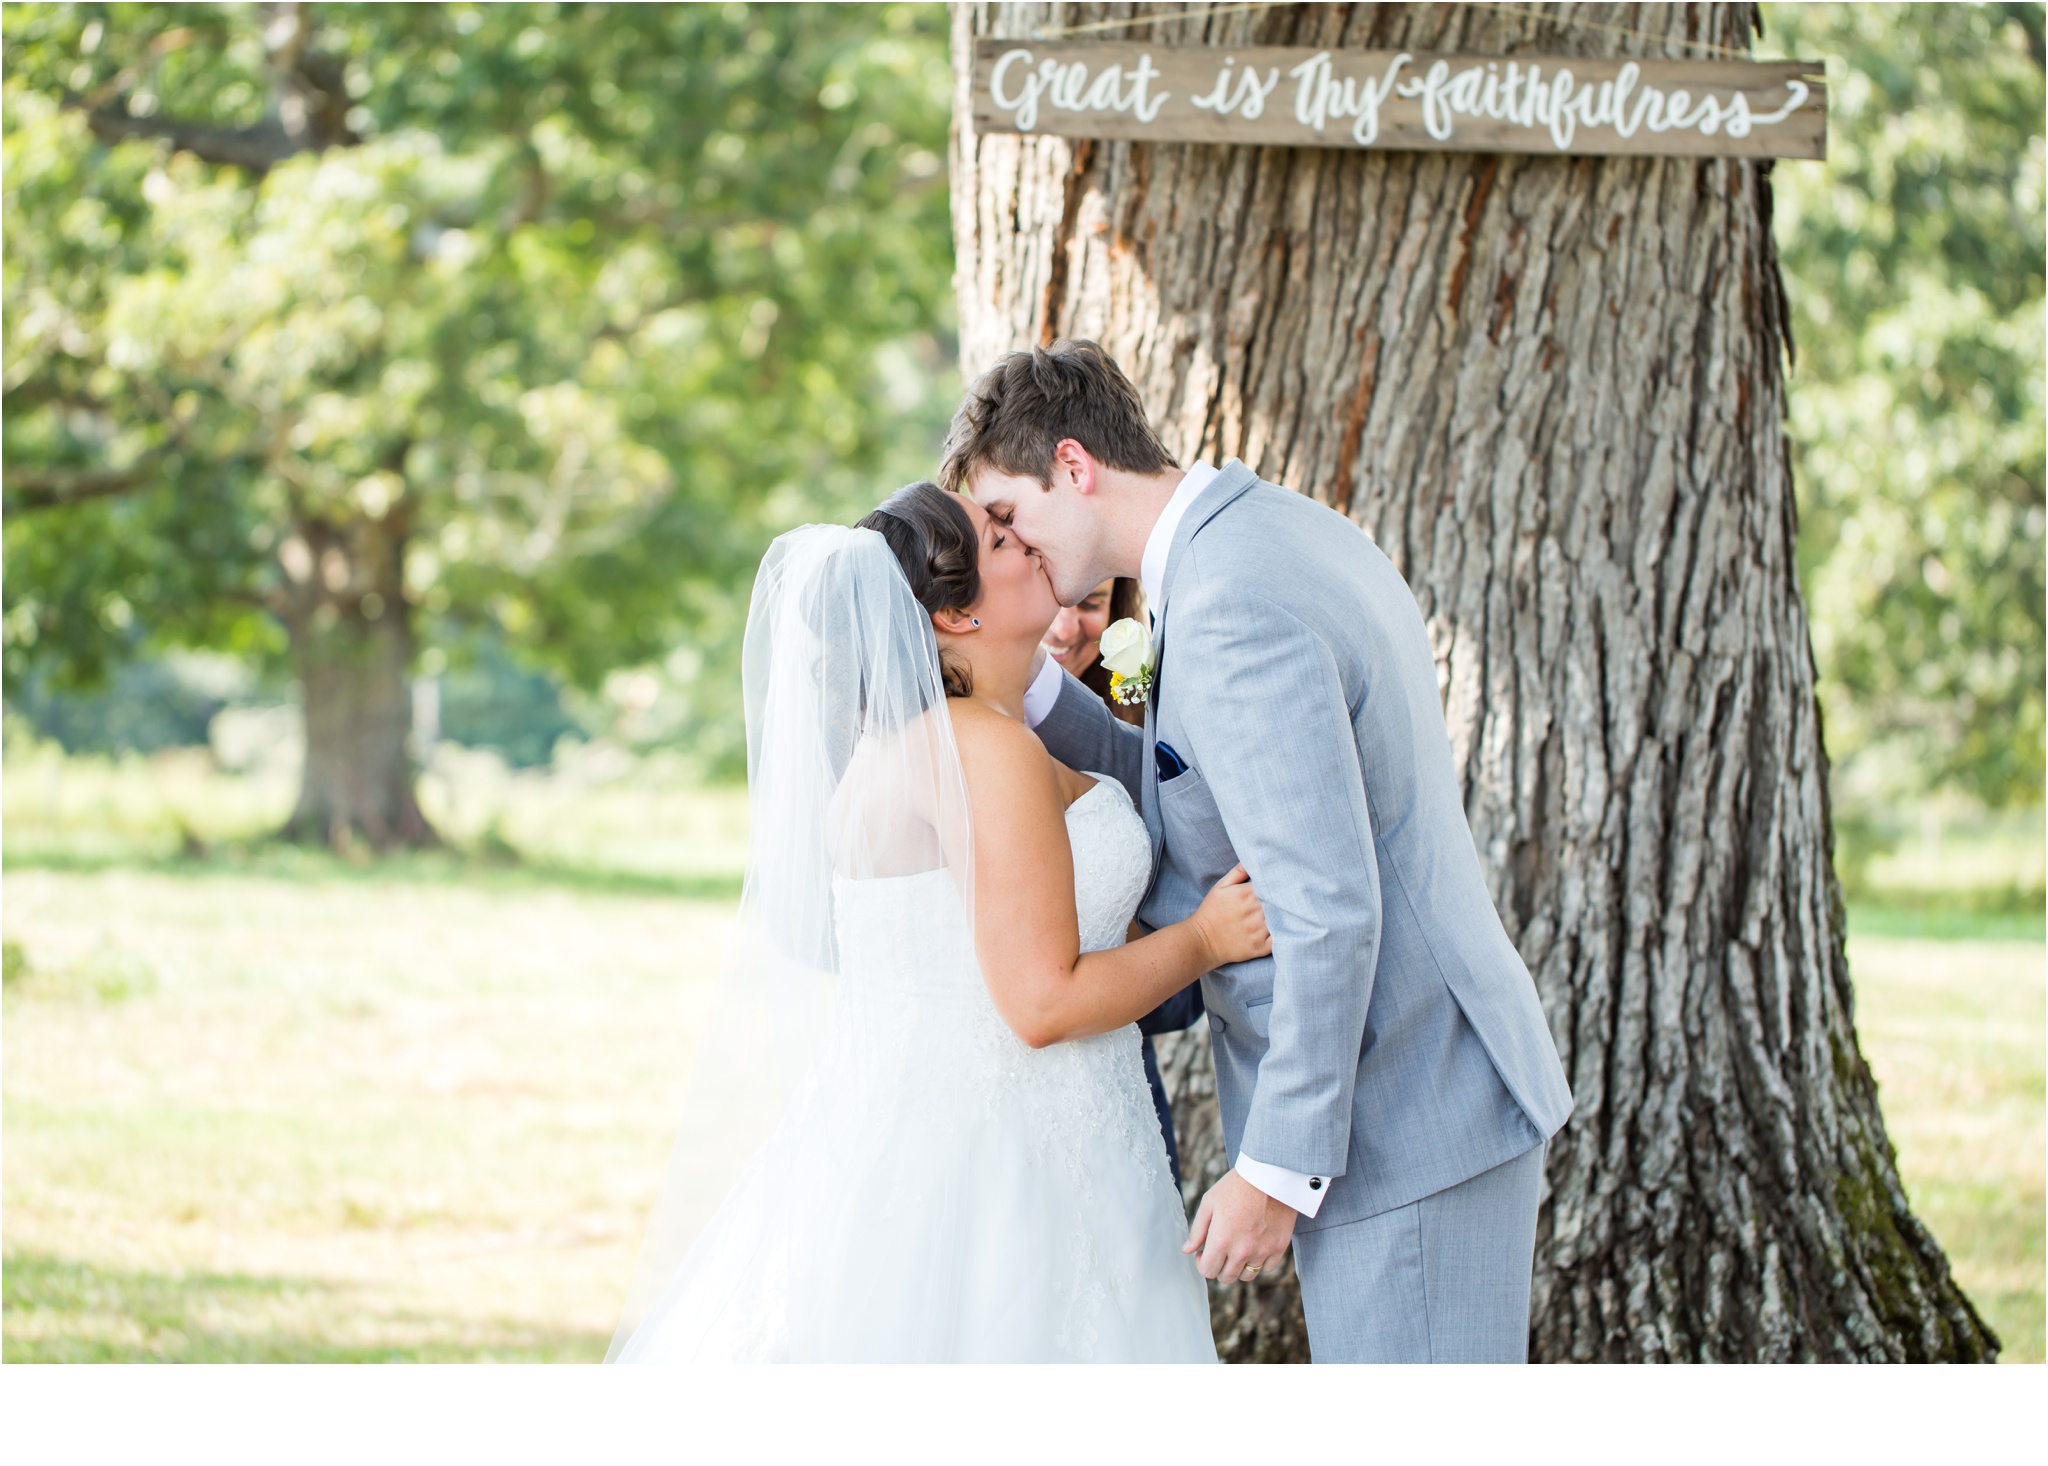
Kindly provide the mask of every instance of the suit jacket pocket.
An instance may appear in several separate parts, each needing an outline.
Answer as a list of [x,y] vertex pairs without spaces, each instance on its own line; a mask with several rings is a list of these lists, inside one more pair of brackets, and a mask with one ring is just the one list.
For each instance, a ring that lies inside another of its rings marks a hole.
[[1167,857],[1190,882],[1205,887],[1223,876],[1237,861],[1215,804],[1198,769],[1191,769],[1157,788]]
[[1241,1043],[1254,1038],[1261,1049],[1269,1037],[1271,1007],[1273,1000],[1270,987],[1245,992],[1238,983],[1226,980],[1218,982],[1219,975],[1212,974],[1209,987],[1205,987],[1205,1006],[1212,1021],[1233,1032]]

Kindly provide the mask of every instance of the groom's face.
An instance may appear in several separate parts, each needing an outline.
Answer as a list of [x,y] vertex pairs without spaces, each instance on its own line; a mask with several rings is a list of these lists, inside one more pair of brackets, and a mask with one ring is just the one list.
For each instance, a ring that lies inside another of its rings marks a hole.
[[1070,462],[1071,454],[1060,454],[1053,464],[1050,485],[1030,475],[1013,475],[983,463],[968,476],[967,487],[971,497],[992,519],[1010,529],[1025,546],[1037,553],[1061,606],[1079,605],[1106,576],[1095,564],[1096,529],[1088,496],[1082,492],[1077,479],[1092,470],[1092,461]]

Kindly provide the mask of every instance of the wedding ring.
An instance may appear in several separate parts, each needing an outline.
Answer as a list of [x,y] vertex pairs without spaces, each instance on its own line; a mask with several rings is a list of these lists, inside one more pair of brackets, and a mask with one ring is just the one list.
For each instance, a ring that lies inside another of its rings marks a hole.
[[1241,1280],[1247,1281],[1257,1276],[1263,1269],[1259,1266],[1247,1266],[1243,1271],[1241,1275]]

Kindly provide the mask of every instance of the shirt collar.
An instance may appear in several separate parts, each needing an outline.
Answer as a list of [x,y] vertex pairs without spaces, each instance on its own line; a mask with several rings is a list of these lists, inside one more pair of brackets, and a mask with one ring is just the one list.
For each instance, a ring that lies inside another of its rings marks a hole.
[[1148,538],[1141,559],[1141,581],[1148,609],[1156,617],[1170,552],[1181,521],[1199,496],[1218,475],[1219,470],[1205,461],[1198,461],[1187,470],[1158,518]]

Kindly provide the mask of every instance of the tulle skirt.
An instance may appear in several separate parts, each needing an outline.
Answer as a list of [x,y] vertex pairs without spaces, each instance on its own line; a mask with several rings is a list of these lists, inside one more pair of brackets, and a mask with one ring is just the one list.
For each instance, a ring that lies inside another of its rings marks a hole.
[[941,992],[849,983],[822,1053],[772,1139],[755,1155],[621,1355],[621,1362],[1025,1362],[1046,1361],[1215,1362],[1205,1285],[1181,1246],[1187,1230],[1143,1074],[1135,1028],[1033,1051],[1003,1028],[978,981]]

